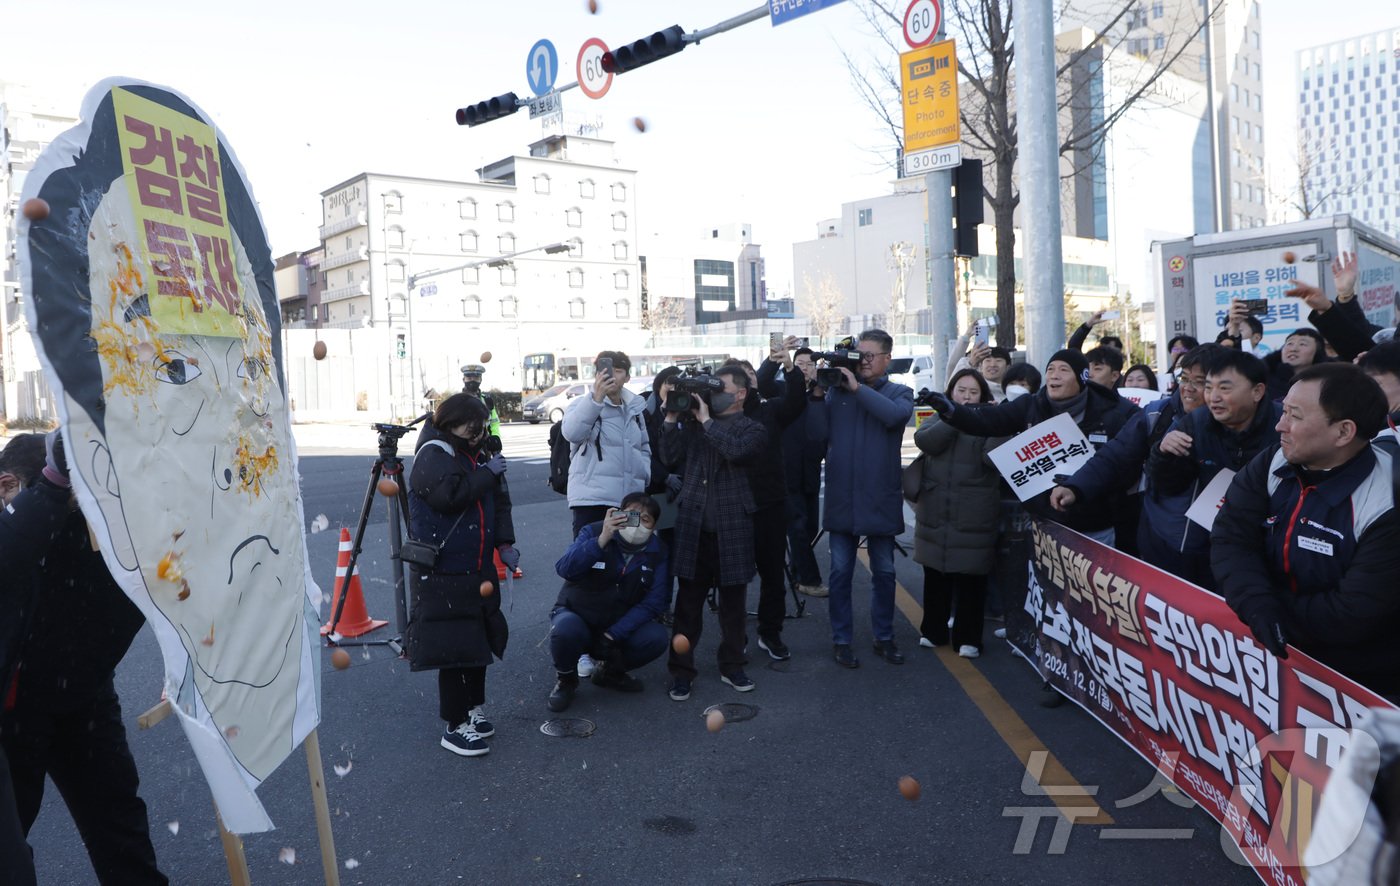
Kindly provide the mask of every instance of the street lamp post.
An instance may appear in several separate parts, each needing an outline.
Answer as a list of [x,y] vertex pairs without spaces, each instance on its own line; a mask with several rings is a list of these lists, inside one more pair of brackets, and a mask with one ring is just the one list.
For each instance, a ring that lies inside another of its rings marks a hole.
[[[422,281],[432,278],[469,269],[482,267],[499,268],[511,264],[512,260],[520,256],[538,252],[543,252],[550,255],[568,252],[570,248],[569,244],[560,242],[533,247],[494,257],[409,275],[407,279],[408,289],[406,310],[410,340],[413,333],[412,300]],[[517,342],[519,325],[519,310],[517,305],[516,318]],[[414,351],[410,344],[410,352]],[[416,387],[420,386],[411,382]]]

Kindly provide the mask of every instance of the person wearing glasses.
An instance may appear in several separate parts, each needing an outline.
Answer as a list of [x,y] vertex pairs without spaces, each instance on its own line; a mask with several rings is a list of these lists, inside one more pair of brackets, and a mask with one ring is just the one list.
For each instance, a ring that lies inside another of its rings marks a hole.
[[849,669],[860,664],[853,650],[852,584],[858,539],[866,536],[872,581],[871,621],[876,655],[895,665],[905,661],[893,638],[895,575],[893,558],[895,538],[905,529],[901,477],[903,431],[913,413],[913,391],[888,379],[893,337],[881,329],[869,329],[861,333],[855,349],[861,354],[858,374],[841,366],[842,383],[827,390],[824,400],[809,402],[807,426],[810,439],[826,444],[824,528],[829,534],[831,561],[829,576],[829,610],[836,663]]
[[1140,478],[1142,515],[1137,525],[1137,557],[1178,576],[1186,577],[1188,564],[1182,550],[1191,526],[1185,515],[1191,504],[1191,491],[1187,489],[1168,494],[1144,473],[1152,449],[1182,416],[1190,415],[1205,403],[1204,391],[1208,372],[1216,355],[1224,350],[1217,344],[1194,347],[1180,358],[1178,383],[1171,396],[1148,403],[1112,441],[1097,451],[1094,457],[1076,473],[1052,490],[1049,501],[1054,510],[1064,512],[1082,502],[1092,502],[1109,494],[1127,478]]

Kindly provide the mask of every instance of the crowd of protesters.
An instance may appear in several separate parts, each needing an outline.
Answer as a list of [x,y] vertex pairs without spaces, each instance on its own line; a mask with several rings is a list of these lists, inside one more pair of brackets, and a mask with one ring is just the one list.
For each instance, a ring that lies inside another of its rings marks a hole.
[[[868,648],[888,666],[906,663],[894,637],[895,548],[913,513],[913,559],[923,568],[921,648],[950,647],[966,659],[984,654],[984,620],[1017,592],[996,569],[1017,514],[1052,520],[1222,596],[1259,643],[1282,659],[1293,645],[1391,700],[1400,699],[1400,599],[1393,591],[1400,560],[1395,460],[1400,454],[1400,340],[1368,321],[1356,300],[1356,257],[1343,254],[1333,264],[1333,293],[1301,283],[1287,293],[1308,305],[1308,326],[1291,331],[1276,351],[1264,346],[1263,326],[1242,301],[1232,304],[1213,343],[1177,335],[1160,370],[1130,359],[1120,339],[1102,334],[1085,350],[1104,313],[1093,314],[1039,370],[969,332],[954,345],[944,391],[919,393],[932,412],[913,433],[919,457],[906,467],[900,453],[916,394],[889,377],[894,338],[872,327],[822,353],[776,339],[759,368],[737,358],[699,373],[672,367],[658,374],[648,395],[629,391],[631,362],[621,350],[599,353],[591,392],[570,402],[560,427],[570,453],[567,490],[573,540],[555,565],[561,588],[550,614],[549,656],[555,681],[544,702],[552,713],[569,709],[584,678],[599,688],[635,694],[645,686],[632,672],[664,657],[671,700],[687,701],[698,678],[706,599],[718,613],[719,639],[712,644],[717,678],[740,693],[750,692],[747,593],[759,577],[755,647],[776,662],[792,656],[783,638],[789,591],[827,600],[833,661],[844,669],[860,667],[853,600],[856,551],[864,546],[871,575]],[[29,617],[27,635],[0,636],[0,685],[10,690],[11,708],[0,722],[0,813],[0,844],[20,846],[36,812],[45,772],[66,795],[99,873],[119,871],[124,882],[165,882],[155,865],[111,677],[140,620],[92,557],[65,563],[77,578],[34,561],[53,545],[79,548],[81,519],[68,505],[63,454],[31,435],[0,453],[0,540],[34,583],[78,588],[122,624],[104,655],[63,658],[61,644],[42,641],[46,600]],[[437,671],[443,748],[462,756],[484,756],[495,729],[485,713],[487,667],[504,654],[509,632],[500,603],[498,574],[519,573],[511,501],[494,413],[475,385],[441,402],[419,439],[407,485],[411,534],[428,556],[411,567],[412,614],[405,643],[412,668]],[[1093,448],[1087,464],[1019,504],[988,456],[1008,438],[1066,415]],[[103,779],[70,765],[74,755],[32,740],[76,716],[105,724]],[[1186,516],[1224,471],[1231,478],[1212,526]],[[88,823],[87,809],[96,802],[128,809],[120,828]],[[40,701],[43,679],[78,681],[57,707]],[[831,552],[825,585],[814,549],[823,534]],[[15,665],[26,673],[15,702]]]

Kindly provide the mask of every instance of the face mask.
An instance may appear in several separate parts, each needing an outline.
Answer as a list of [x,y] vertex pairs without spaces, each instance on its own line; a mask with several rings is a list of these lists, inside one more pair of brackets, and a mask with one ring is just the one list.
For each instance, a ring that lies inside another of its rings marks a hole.
[[722,413],[731,407],[736,399],[736,395],[729,392],[719,392],[711,394],[710,400],[710,410],[712,414],[717,414]]
[[653,530],[647,526],[634,526],[623,527],[617,530],[619,536],[623,541],[629,545],[639,547],[645,544],[651,536]]
[[1029,389],[1019,385],[1011,385],[1005,388],[1005,393],[1008,399],[1013,399],[1017,397],[1029,394]]

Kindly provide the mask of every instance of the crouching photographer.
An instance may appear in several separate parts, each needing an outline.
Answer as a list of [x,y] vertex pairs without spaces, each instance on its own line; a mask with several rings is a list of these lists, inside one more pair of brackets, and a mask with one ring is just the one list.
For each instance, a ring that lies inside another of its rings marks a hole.
[[627,692],[641,692],[644,683],[628,673],[660,657],[667,647],[669,632],[659,620],[670,606],[670,580],[666,547],[653,532],[660,515],[660,504],[643,492],[626,495],[618,509],[609,509],[601,522],[585,525],[555,567],[564,584],[551,615],[550,649],[558,679],[547,700],[550,711],[563,712],[572,703],[579,681],[576,664],[580,654],[589,653],[596,664],[590,679],[595,686]]

